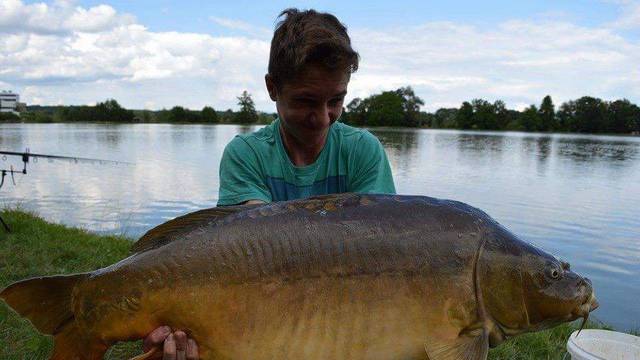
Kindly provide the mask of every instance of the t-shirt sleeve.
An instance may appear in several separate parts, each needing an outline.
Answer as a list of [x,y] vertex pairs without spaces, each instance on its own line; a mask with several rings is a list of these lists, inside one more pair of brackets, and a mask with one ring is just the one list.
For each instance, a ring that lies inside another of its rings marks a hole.
[[357,142],[350,160],[350,170],[348,188],[348,192],[369,193],[395,194],[395,187],[390,166],[384,149],[377,137],[365,130]]
[[236,136],[225,148],[220,164],[220,170],[219,174],[220,182],[218,206],[231,205],[238,204],[250,200],[259,200],[267,202],[271,202],[271,196],[267,187],[261,174],[258,158],[254,150],[240,137]]

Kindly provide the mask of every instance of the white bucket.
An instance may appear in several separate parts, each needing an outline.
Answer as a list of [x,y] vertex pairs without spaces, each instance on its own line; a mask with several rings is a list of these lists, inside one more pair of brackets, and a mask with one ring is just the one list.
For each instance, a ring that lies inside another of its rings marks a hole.
[[635,360],[640,359],[640,337],[618,332],[605,330],[583,329],[578,337],[576,337],[577,331],[572,333],[567,343],[567,349],[573,360],[608,360],[612,359],[619,360]]

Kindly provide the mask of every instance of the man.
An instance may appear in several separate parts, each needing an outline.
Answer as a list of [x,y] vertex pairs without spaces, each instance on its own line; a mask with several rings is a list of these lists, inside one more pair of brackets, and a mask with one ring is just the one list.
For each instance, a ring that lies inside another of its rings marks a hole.
[[[316,195],[345,192],[378,193],[395,193],[391,170],[384,150],[377,138],[365,130],[358,129],[336,122],[341,115],[351,73],[358,69],[358,54],[352,48],[346,29],[335,16],[310,10],[287,9],[279,16],[286,16],[278,25],[272,39],[268,70],[265,81],[270,97],[276,104],[279,119],[253,134],[236,136],[226,147],[220,164],[220,177],[219,206],[228,205],[291,200]],[[168,326],[155,329],[145,340],[145,350],[164,345],[164,359],[197,359],[197,345],[180,330],[172,334]]]

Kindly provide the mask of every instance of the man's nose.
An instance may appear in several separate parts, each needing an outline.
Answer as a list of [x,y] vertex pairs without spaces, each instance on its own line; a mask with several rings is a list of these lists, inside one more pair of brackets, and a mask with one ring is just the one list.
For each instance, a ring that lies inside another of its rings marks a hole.
[[315,121],[319,124],[326,124],[330,123],[330,109],[328,105],[326,104],[321,104],[315,109],[314,114]]

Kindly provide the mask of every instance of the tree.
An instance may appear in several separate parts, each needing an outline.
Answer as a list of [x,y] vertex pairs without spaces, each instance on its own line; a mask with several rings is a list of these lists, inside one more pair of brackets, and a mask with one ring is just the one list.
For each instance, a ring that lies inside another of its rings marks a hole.
[[0,113],[0,122],[20,122],[21,120],[20,116],[17,115],[11,112],[8,112],[4,113]]
[[536,131],[540,123],[540,119],[537,108],[533,103],[530,107],[524,109],[520,117],[520,123],[523,131]]
[[151,122],[153,118],[152,112],[149,110],[143,110],[140,115],[140,119],[139,120],[143,122]]
[[457,114],[459,110],[455,108],[440,108],[435,112],[434,116],[434,120],[433,127],[436,128],[455,128],[457,125]]
[[238,105],[240,106],[240,110],[235,116],[235,121],[241,124],[246,124],[255,123],[258,119],[258,115],[253,101],[250,94],[245,90],[241,96],[237,97],[238,101]]
[[413,90],[410,86],[402,87],[396,90],[396,93],[401,97],[404,116],[404,126],[410,126],[412,127],[421,126],[420,119],[420,106],[424,105],[424,101],[420,98],[416,96]]
[[435,119],[435,115],[424,111],[420,111],[418,117],[418,122],[417,126],[422,127],[432,127],[436,120]]
[[132,122],[135,116],[134,111],[123,109],[115,99],[109,99],[100,103],[98,103],[92,110],[89,106],[81,111],[86,112],[88,118],[80,121],[96,121],[119,122]]
[[278,116],[277,113],[259,113],[258,123],[261,124],[269,124],[273,122]]
[[212,123],[218,123],[218,117],[216,112],[213,108],[208,106],[204,106],[201,112],[201,118],[203,122]]
[[498,128],[496,116],[494,106],[486,100],[480,99],[474,99],[471,104],[473,108],[472,124],[472,128],[494,130]]
[[356,98],[351,101],[346,107],[346,113],[344,119],[346,123],[358,126],[370,125],[375,126],[402,126],[413,127],[420,126],[431,121],[429,117],[420,113],[420,106],[424,105],[424,101],[416,96],[412,88],[409,86],[402,87],[394,91],[386,91],[379,94],[372,95],[364,99]]
[[501,129],[510,130],[514,130],[521,131],[524,129],[523,128],[520,123],[520,118],[521,114],[519,111],[510,109],[506,111],[506,126]]
[[501,100],[496,100],[493,105],[494,112],[497,129],[501,129],[502,130],[506,129],[510,121],[510,116],[509,111],[506,107],[506,104]]
[[[52,122],[54,121],[51,115],[45,112],[39,111],[26,111],[20,114],[20,119],[25,122],[43,123]],[[1,113],[0,113],[0,121],[2,121],[2,118],[5,113]],[[14,115],[11,113],[7,113],[5,114],[9,114]]]
[[575,104],[577,127],[577,132],[595,133],[605,131],[606,127],[605,122],[606,122],[607,104],[600,99],[587,96],[585,96],[576,100]]
[[551,97],[548,95],[544,97],[539,110],[540,125],[538,130],[543,131],[551,131],[556,129],[555,110]]
[[608,109],[608,131],[618,133],[627,133],[640,130],[640,108],[626,99],[621,100],[617,100],[609,104]]
[[366,124],[367,117],[368,105],[370,101],[367,99],[363,100],[359,98],[355,98],[347,105],[344,119],[346,123],[357,126],[362,126]]
[[134,120],[135,116],[134,112],[121,107],[115,99],[109,99],[94,106],[59,106],[55,112],[54,117],[54,121],[83,122],[92,121],[111,122],[131,122]]
[[186,119],[186,109],[180,106],[174,106],[169,112],[169,122],[184,122]]
[[235,121],[235,115],[232,109],[229,108],[222,113],[221,118],[221,123],[231,123]]
[[564,103],[563,103],[557,113],[558,121],[558,126],[560,130],[564,131],[573,132],[577,132],[576,107],[576,101],[569,101]]
[[369,104],[367,114],[367,125],[380,126],[407,126],[404,123],[404,113],[403,100],[402,96],[395,91],[386,91],[380,94],[371,96],[369,99]]
[[474,124],[474,111],[473,107],[470,103],[465,101],[461,106],[461,108],[457,111],[456,118],[457,127],[461,129],[471,129]]

